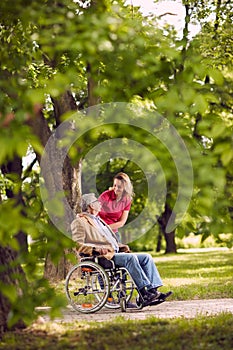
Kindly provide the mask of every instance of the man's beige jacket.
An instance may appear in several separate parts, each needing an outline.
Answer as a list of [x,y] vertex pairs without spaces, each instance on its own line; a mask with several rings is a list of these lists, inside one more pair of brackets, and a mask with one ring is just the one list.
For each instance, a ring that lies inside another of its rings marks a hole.
[[[74,221],[71,224],[72,238],[77,244],[76,248],[79,253],[83,253],[85,254],[92,255],[92,251],[93,247],[100,248],[108,248],[108,254],[104,255],[105,258],[110,259],[114,256],[114,249],[105,237],[100,232],[95,224],[94,220],[86,213],[82,213],[78,214]],[[120,251],[127,251],[128,247],[125,245],[118,243]],[[116,237],[114,233],[108,225],[101,219],[100,219],[109,230],[110,232],[117,241]]]

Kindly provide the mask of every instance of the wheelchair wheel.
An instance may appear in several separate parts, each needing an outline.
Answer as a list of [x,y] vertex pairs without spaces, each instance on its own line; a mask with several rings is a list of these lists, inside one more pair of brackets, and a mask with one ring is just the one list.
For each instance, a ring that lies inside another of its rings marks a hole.
[[84,313],[93,313],[101,309],[105,304],[107,300],[109,293],[110,288],[109,283],[109,279],[107,274],[101,266],[94,262],[88,261],[83,261],[76,265],[71,269],[67,275],[65,283],[65,287],[66,295],[72,307],[79,312]]
[[110,284],[110,292],[106,302],[105,307],[112,309],[116,309],[121,308],[122,311],[126,311],[122,309],[124,309],[124,305],[126,306],[127,302],[129,302],[133,294],[134,288],[134,283],[132,279],[127,270],[123,268],[119,268],[118,270],[114,271],[114,274],[111,273],[111,271],[108,271]]

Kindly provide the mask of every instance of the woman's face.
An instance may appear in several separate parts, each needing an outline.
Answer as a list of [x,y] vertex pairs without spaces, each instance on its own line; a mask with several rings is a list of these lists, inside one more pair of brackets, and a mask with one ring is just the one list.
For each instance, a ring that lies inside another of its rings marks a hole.
[[123,181],[122,181],[118,179],[114,179],[113,186],[114,193],[115,193],[117,197],[121,197],[123,194],[124,190],[124,186]]

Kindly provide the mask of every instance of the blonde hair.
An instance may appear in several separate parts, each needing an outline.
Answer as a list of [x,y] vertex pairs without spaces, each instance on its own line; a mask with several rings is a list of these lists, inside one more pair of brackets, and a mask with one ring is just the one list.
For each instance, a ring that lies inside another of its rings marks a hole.
[[132,200],[134,195],[133,186],[129,177],[126,173],[122,172],[118,172],[114,177],[113,180],[116,179],[120,180],[124,185],[124,191],[126,196],[131,200]]

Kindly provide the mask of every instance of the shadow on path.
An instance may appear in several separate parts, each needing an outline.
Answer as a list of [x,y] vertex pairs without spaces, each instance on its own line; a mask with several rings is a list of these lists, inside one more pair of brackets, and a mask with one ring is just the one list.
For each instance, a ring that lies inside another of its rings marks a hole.
[[[120,316],[129,319],[142,320],[152,316],[160,318],[175,318],[180,317],[189,318],[193,318],[199,315],[209,316],[219,314],[217,313],[229,312],[233,314],[233,298],[227,298],[225,299],[215,299],[197,300],[175,301],[167,301],[159,305],[155,306],[146,307],[141,310],[129,309],[125,312],[121,312],[120,310],[115,310],[103,308],[98,312],[93,314],[83,314],[76,311],[70,306],[68,306],[62,311],[63,317],[54,319],[53,322],[59,322],[88,321],[93,321],[97,322],[106,321],[112,321],[116,317]],[[36,309],[39,311],[44,311],[43,319],[49,322],[49,318],[48,314],[50,309],[49,307],[41,307]]]

